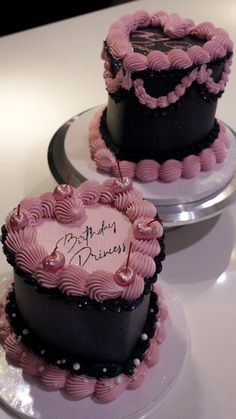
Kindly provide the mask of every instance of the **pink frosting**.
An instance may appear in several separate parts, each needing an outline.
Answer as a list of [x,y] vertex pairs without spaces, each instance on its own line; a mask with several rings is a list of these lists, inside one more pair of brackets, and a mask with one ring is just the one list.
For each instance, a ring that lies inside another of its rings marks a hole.
[[159,164],[159,163],[153,160],[148,159],[144,159],[137,163],[136,167],[136,171],[135,173],[138,180],[142,182],[148,182],[153,181],[158,179],[158,174],[160,165]]
[[150,240],[137,240],[137,239],[133,241],[132,249],[135,251],[145,254],[154,258],[155,257],[160,253],[160,246],[157,240],[156,239]]
[[132,252],[130,256],[130,267],[136,272],[140,275],[146,278],[152,277],[155,273],[156,269],[156,265],[152,257],[143,254],[139,252]]
[[144,10],[140,10],[136,12],[135,12],[133,16],[134,19],[137,24],[137,27],[147,27],[150,23],[150,17],[149,13]]
[[126,213],[130,220],[133,221],[138,218],[143,217],[149,217],[154,218],[156,215],[156,207],[149,201],[143,200],[139,202],[135,201],[131,203],[128,207],[126,211]]
[[115,195],[113,184],[114,183],[114,179],[109,178],[102,184],[102,188],[99,201],[100,202],[104,204],[110,204],[114,201]]
[[201,151],[199,156],[201,161],[201,170],[204,171],[208,171],[212,169],[215,166],[216,162],[216,157],[213,150],[211,148],[207,148]]
[[23,247],[33,245],[36,241],[36,229],[33,227],[27,227],[23,229],[21,229],[18,231],[8,233],[5,244],[9,250],[16,253],[20,251]]
[[[127,177],[132,178],[134,177],[135,165],[135,163],[124,160],[120,160],[122,161],[119,161],[120,169],[123,177]],[[120,176],[117,163],[115,161],[115,163],[112,168],[112,175],[117,178],[121,177]]]
[[34,273],[35,271],[42,261],[47,255],[46,251],[43,247],[36,244],[34,244],[23,248],[17,253],[16,254],[16,259],[15,257],[16,264],[19,268],[25,272]]
[[156,343],[160,344],[164,341],[166,337],[166,333],[165,328],[163,323],[159,322],[158,323],[154,337],[154,339],[158,342]]
[[165,34],[174,39],[178,38],[182,38],[189,34],[194,25],[194,22],[190,19],[185,18],[185,19],[181,18],[179,15],[175,14],[170,14],[165,24],[164,29]]
[[162,322],[166,320],[168,316],[168,310],[167,306],[162,302],[164,301],[159,300],[159,308],[158,317],[157,315],[158,319],[158,320],[162,321]]
[[37,282],[42,286],[48,288],[54,288],[58,286],[59,282],[59,272],[54,272],[56,273],[50,272],[46,272],[43,267],[38,267],[35,272],[34,275]]
[[214,25],[210,22],[204,22],[196,26],[191,30],[191,34],[201,39],[205,39],[203,38],[210,39],[215,33],[215,29]]
[[151,338],[153,339],[150,339],[150,346],[148,350],[146,351],[145,356],[145,360],[146,364],[150,367],[154,366],[159,361],[160,351],[159,347],[155,339]]
[[112,168],[116,161],[114,156],[110,150],[106,148],[101,148],[95,153],[94,158],[95,161],[97,165],[97,168],[106,172],[111,170],[110,169]]
[[42,194],[39,198],[41,202],[42,210],[42,216],[45,218],[53,218],[54,216],[55,204],[56,202],[52,192],[49,192]]
[[75,199],[74,197],[69,197],[71,198],[66,198],[60,201],[57,201],[55,207],[55,215],[58,221],[62,222],[63,223],[73,223],[80,219],[84,216],[85,212],[85,208],[83,202]]
[[73,397],[80,399],[89,396],[93,394],[95,389],[96,379],[91,377],[88,377],[84,375],[75,375],[71,374],[67,379],[65,389],[68,394]]
[[[14,209],[8,213],[7,218],[6,216],[6,221],[5,221],[8,233],[9,232],[13,231],[15,232],[14,228],[12,228],[11,223],[11,217],[16,214],[17,210],[16,208]],[[21,208],[20,211],[20,213],[22,213],[26,216],[27,222],[27,226],[29,227],[35,225],[35,220],[34,218],[29,211],[25,211],[27,210]]]
[[226,55],[226,51],[223,46],[219,45],[216,41],[212,40],[210,40],[203,45],[203,49],[209,54],[212,60],[214,60],[218,58],[222,58]]
[[123,288],[117,284],[114,280],[114,275],[110,273],[103,271],[96,271],[89,275],[87,282],[87,286],[88,294],[90,298],[97,301],[101,301],[109,299],[113,299],[121,296]]
[[118,194],[116,194],[114,201],[114,203],[115,207],[119,209],[121,211],[125,211],[130,203],[137,201],[141,201],[139,200],[142,199],[142,195],[139,191],[135,189],[132,189],[125,192],[122,192]]
[[192,178],[197,176],[201,170],[200,158],[198,156],[194,155],[190,155],[183,159],[182,164],[182,176],[187,179]]
[[92,180],[88,180],[84,182],[79,186],[78,191],[80,195],[84,205],[92,205],[97,203],[100,197],[101,190],[101,186],[99,182]]
[[139,53],[134,52],[129,54],[124,58],[123,64],[124,68],[132,72],[141,71],[142,71],[148,68],[148,64],[147,57]]
[[143,293],[144,289],[144,282],[143,277],[142,277],[139,275],[135,275],[135,279],[134,280],[130,285],[123,287],[123,291],[122,292],[121,297],[127,300],[132,300],[137,298]]
[[21,208],[24,209],[30,213],[36,223],[42,220],[43,212],[41,202],[39,198],[33,197],[25,197],[20,203]]
[[16,337],[13,333],[10,333],[6,338],[4,342],[4,346],[7,356],[11,359],[19,362],[22,356],[24,351],[24,347],[21,342],[18,341]]
[[56,390],[63,389],[65,386],[68,374],[68,371],[64,370],[52,365],[47,365],[43,371],[41,377],[42,382],[45,386],[51,390]]
[[160,71],[169,69],[171,65],[169,60],[166,54],[161,51],[156,50],[148,53],[147,58],[148,65],[150,69],[156,71]]
[[162,180],[168,183],[171,182],[175,181],[181,177],[182,173],[182,164],[180,161],[171,159],[166,161],[161,165],[161,166],[159,175],[161,180]]
[[194,65],[201,65],[209,62],[211,58],[209,53],[206,51],[201,47],[197,45],[194,45],[188,49],[188,54]]
[[148,373],[148,366],[143,362],[137,367],[137,371],[131,377],[127,388],[131,390],[134,390],[142,386],[145,380]]
[[216,139],[213,143],[210,148],[213,150],[216,158],[216,162],[219,163],[223,162],[225,160],[226,156],[226,148],[224,144],[220,139]]
[[40,375],[40,371],[43,370],[44,366],[44,362],[43,359],[28,351],[26,352],[24,352],[21,358],[20,363],[21,366],[24,371],[24,373],[26,373],[33,376],[38,376]]
[[[91,156],[94,157],[97,152],[102,149],[104,149],[105,145],[104,141],[100,138],[96,138],[93,140],[89,139],[89,145]],[[99,135],[98,130],[97,128],[96,130],[96,134]]]
[[126,388],[129,380],[127,376],[123,375],[121,377],[121,381],[117,383],[116,382],[114,378],[110,378],[99,380],[97,380],[95,388],[95,394],[98,399],[102,401],[107,403],[110,402],[118,397]]
[[88,277],[88,273],[82,268],[77,266],[71,265],[62,270],[59,275],[59,289],[60,289],[62,293],[64,293],[68,295],[85,295],[86,293],[86,282]]

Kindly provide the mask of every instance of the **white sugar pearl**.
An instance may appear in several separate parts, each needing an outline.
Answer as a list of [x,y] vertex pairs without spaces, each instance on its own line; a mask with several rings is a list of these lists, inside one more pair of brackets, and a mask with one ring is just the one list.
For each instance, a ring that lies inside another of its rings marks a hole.
[[16,318],[16,313],[12,313],[12,318]]
[[143,333],[141,336],[141,339],[144,341],[146,341],[148,338],[147,334]]
[[61,360],[57,360],[56,362],[59,366],[61,364]]
[[41,372],[43,371],[45,367],[42,365],[41,364],[38,368],[38,371]]
[[62,359],[61,363],[64,364],[66,363],[66,359]]
[[136,357],[133,361],[134,364],[137,368],[140,364],[140,360],[137,358]]
[[77,371],[78,370],[80,369],[80,364],[78,363],[74,363],[73,365],[73,369]]
[[114,382],[117,384],[120,384],[122,381],[122,377],[120,376],[118,376],[114,378]]
[[107,368],[103,368],[102,370],[105,374],[107,372]]
[[154,313],[154,309],[152,307],[150,310],[151,313]]
[[40,354],[43,355],[45,354],[45,350],[44,349],[40,351]]
[[22,333],[24,334],[22,335],[26,335],[30,332],[29,331],[28,329],[23,329]]

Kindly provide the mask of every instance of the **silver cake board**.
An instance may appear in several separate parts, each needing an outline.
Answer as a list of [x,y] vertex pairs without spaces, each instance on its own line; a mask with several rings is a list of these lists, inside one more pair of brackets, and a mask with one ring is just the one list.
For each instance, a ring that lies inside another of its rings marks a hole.
[[[201,172],[196,178],[190,179],[180,179],[169,184],[159,181],[147,183],[141,183],[134,180],[134,186],[142,192],[144,197],[152,202],[157,207],[160,218],[162,219],[165,227],[172,228],[198,222],[215,216],[219,214],[236,201],[236,147],[235,134],[232,129],[226,126],[228,136],[230,140],[230,149],[225,163],[217,164],[210,172]],[[65,183],[70,172],[70,183],[74,186],[78,186],[84,181],[88,179],[95,179],[102,182],[110,176],[104,173],[98,172],[95,164],[90,157],[88,142],[88,128],[93,115],[97,108],[92,108],[81,113],[72,118],[62,125],[54,135],[49,145],[48,152],[48,161],[51,172],[58,183]]]

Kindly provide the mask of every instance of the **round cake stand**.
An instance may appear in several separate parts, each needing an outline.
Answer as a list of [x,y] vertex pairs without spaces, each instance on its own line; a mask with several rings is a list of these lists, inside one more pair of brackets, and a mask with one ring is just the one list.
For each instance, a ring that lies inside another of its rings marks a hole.
[[[169,316],[165,323],[166,325],[166,338],[160,347],[160,358],[159,362],[155,367],[151,368],[144,384],[141,388],[131,391],[127,390],[121,394],[119,398],[108,404],[100,403],[89,397],[82,400],[75,401],[70,399],[61,391],[50,392],[44,389],[40,384],[37,378],[32,378],[22,374],[22,369],[6,361],[4,348],[0,345],[0,401],[11,410],[19,417],[28,418],[46,419],[50,418],[65,419],[73,419],[77,418],[86,419],[94,418],[101,419],[107,418],[120,419],[128,418],[137,419],[141,417],[146,418],[156,409],[158,405],[167,395],[180,376],[188,354],[190,345],[189,340],[189,335],[184,313],[182,307],[176,298],[172,293],[170,287],[160,281],[164,297],[169,309]],[[8,277],[0,279],[0,295],[2,296],[6,291],[9,281]]]
[[[201,172],[196,178],[190,179],[180,179],[172,183],[168,184],[158,181],[147,183],[134,182],[135,187],[141,191],[144,197],[152,202],[158,208],[158,212],[165,226],[170,228],[201,221],[219,214],[236,200],[236,147],[235,134],[230,128],[226,126],[227,134],[230,141],[230,149],[225,163],[217,164],[213,170],[208,172]],[[96,179],[102,182],[107,179],[110,175],[96,171],[96,165],[90,157],[88,142],[88,130],[89,124],[95,112],[98,108],[92,108],[81,113],[68,121],[56,132],[51,141],[48,150],[48,161],[52,174],[59,183],[66,181],[69,171],[71,174],[71,184],[77,186],[86,179]]]

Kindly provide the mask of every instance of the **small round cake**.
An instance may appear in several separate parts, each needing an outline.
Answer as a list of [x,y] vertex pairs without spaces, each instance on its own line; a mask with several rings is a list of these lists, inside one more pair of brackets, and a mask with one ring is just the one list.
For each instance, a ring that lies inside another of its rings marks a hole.
[[97,112],[89,128],[89,141],[91,157],[96,163],[98,169],[117,175],[116,159],[120,160],[121,167],[125,175],[136,178],[142,182],[157,180],[171,182],[181,178],[191,178],[197,176],[200,171],[210,171],[216,164],[225,161],[229,144],[224,125],[215,118],[217,100],[221,97],[227,83],[231,65],[233,44],[227,32],[221,28],[216,28],[210,21],[195,25],[191,19],[183,18],[176,14],[168,14],[162,11],[150,15],[143,10],[131,15],[124,15],[111,26],[102,52],[102,57],[105,63],[104,79],[109,96],[107,107]]
[[1,311],[0,334],[8,357],[20,363],[24,372],[41,377],[42,384],[51,389],[63,389],[73,397],[80,398],[94,394],[98,399],[108,402],[117,397],[123,390],[135,388],[142,384],[149,367],[158,362],[159,346],[164,337],[163,321],[168,313],[156,284],[157,275],[161,270],[164,257],[163,228],[153,204],[143,199],[142,195],[134,189],[130,177],[110,178],[102,184],[95,181],[86,181],[76,189],[68,184],[58,185],[53,192],[48,192],[38,197],[23,199],[18,206],[9,213],[2,229],[3,250],[14,271],[14,282]]

